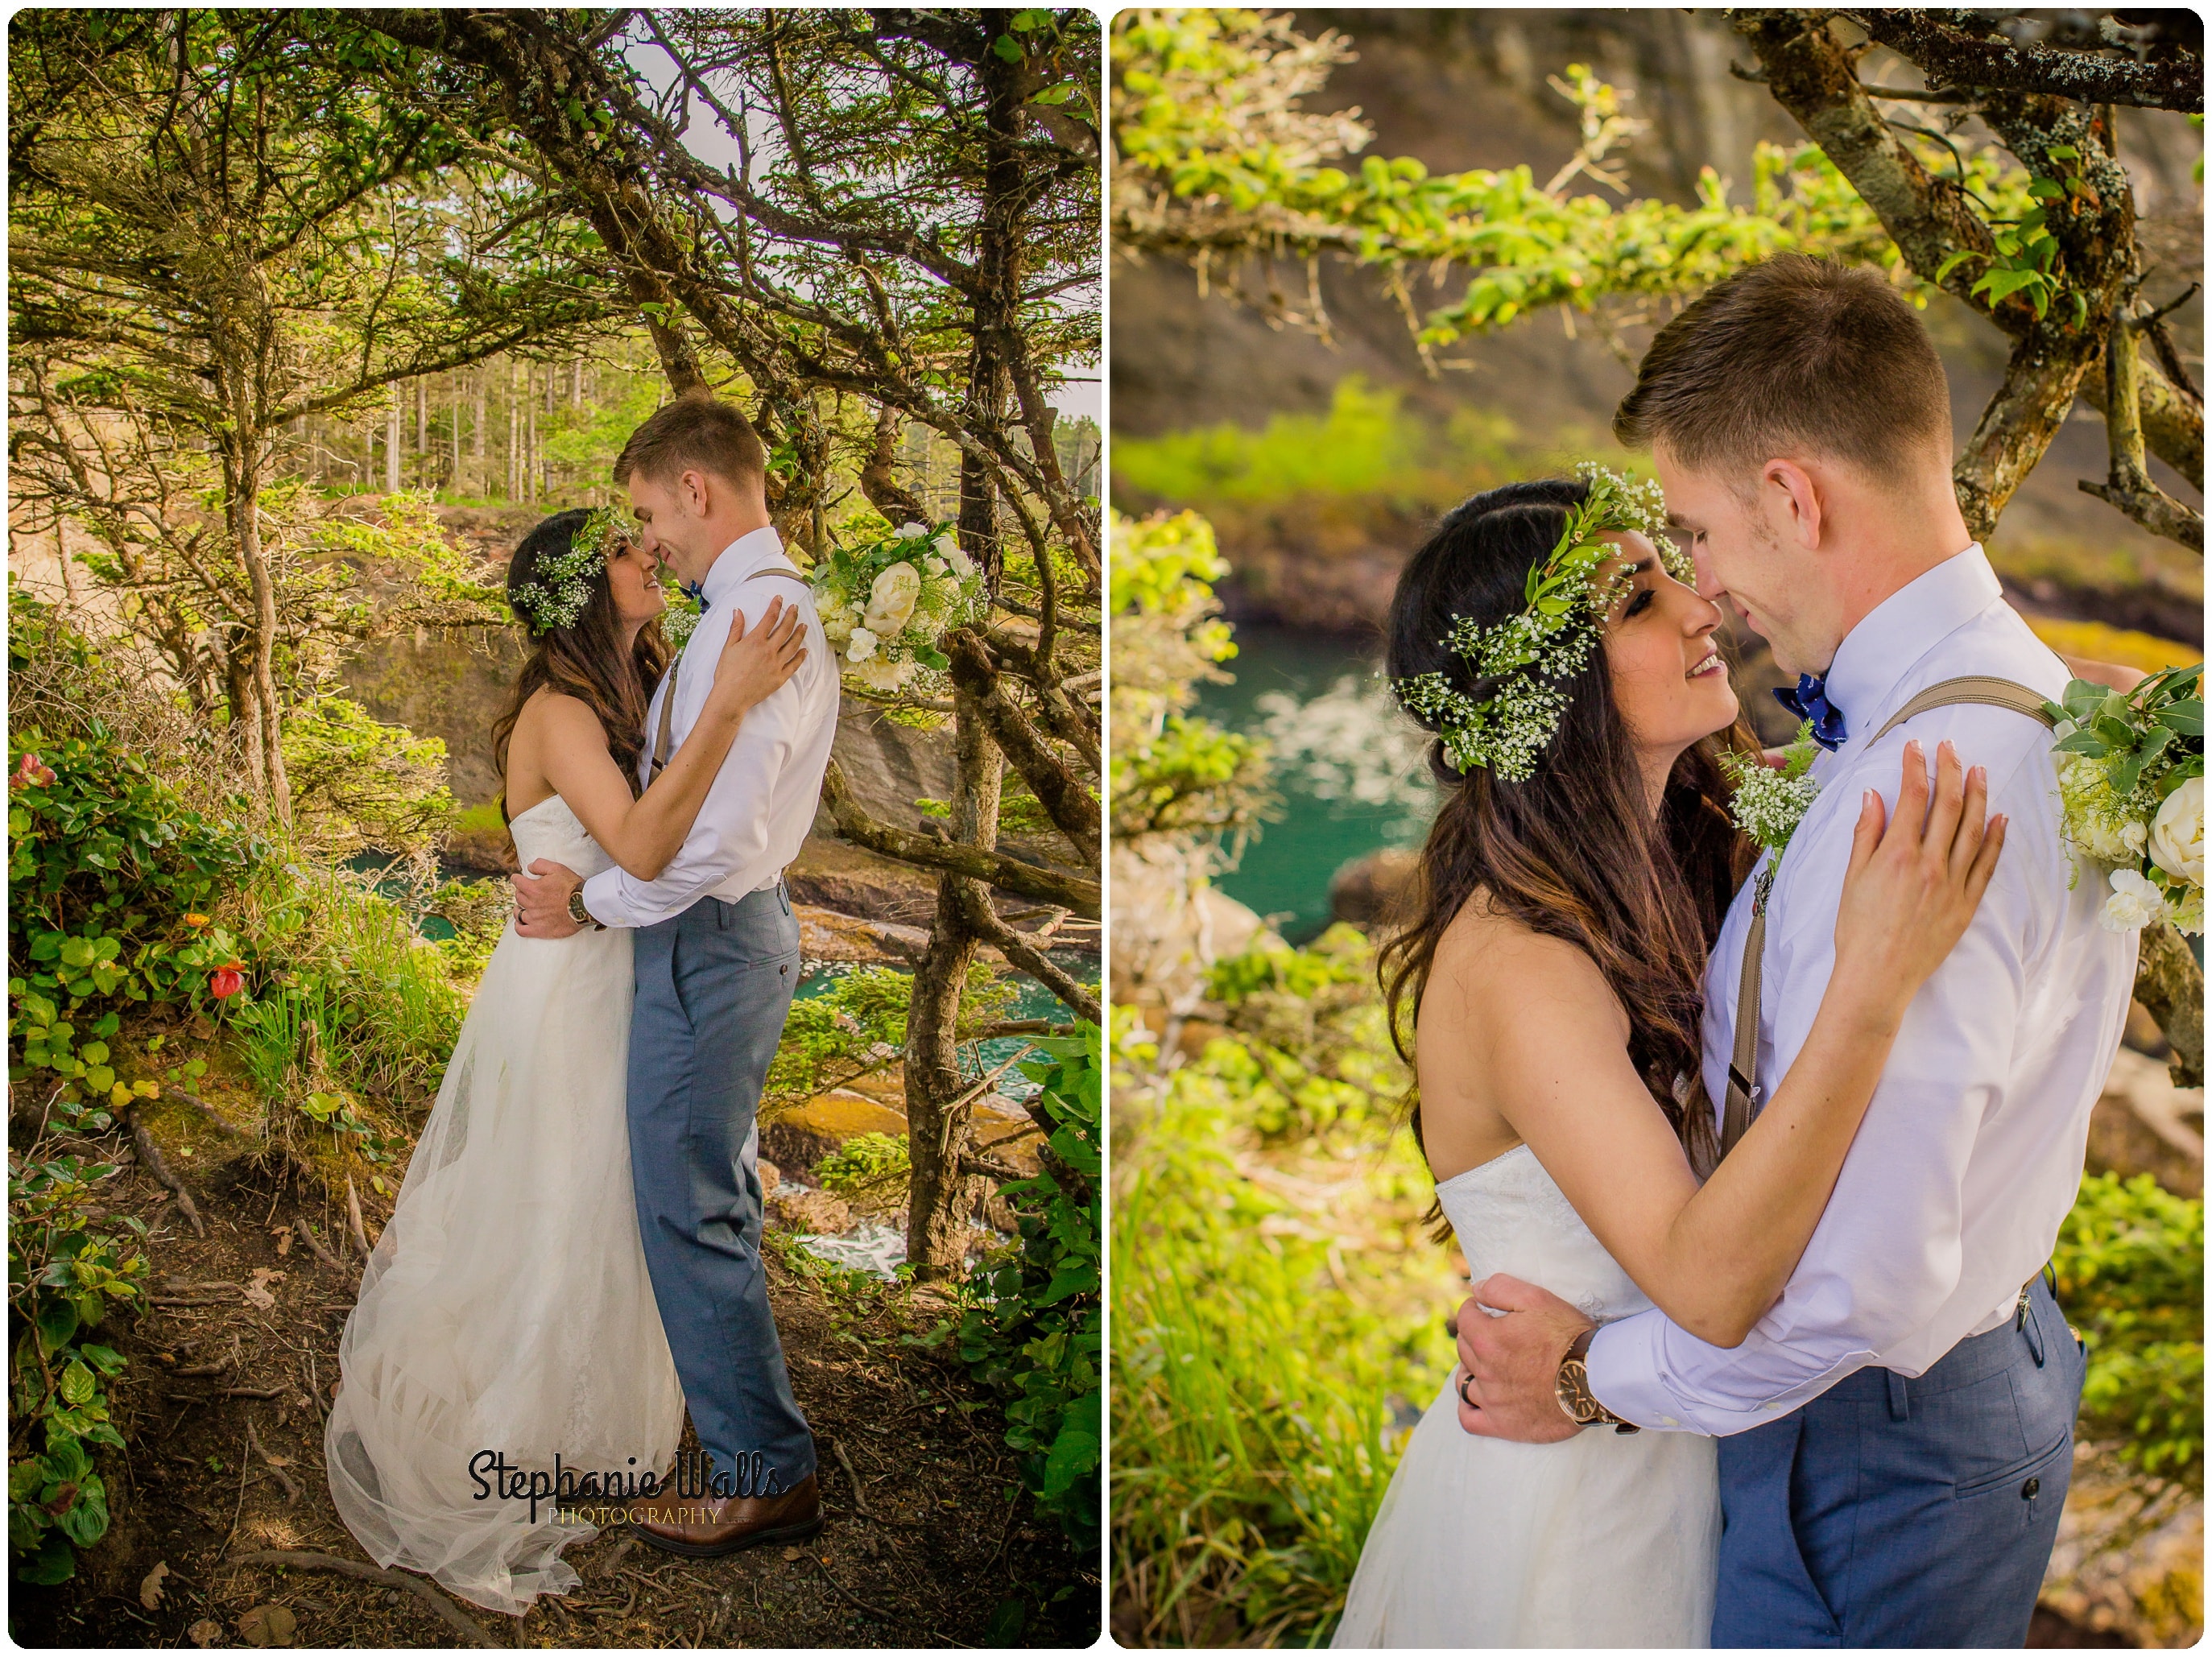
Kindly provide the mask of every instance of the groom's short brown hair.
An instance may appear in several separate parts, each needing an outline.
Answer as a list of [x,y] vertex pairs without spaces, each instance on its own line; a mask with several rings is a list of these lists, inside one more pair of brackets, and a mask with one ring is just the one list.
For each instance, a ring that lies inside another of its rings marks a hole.
[[1853,464],[1875,477],[1892,477],[1951,451],[1948,389],[1940,358],[1911,306],[1879,271],[1784,252],[1720,282],[1658,331],[1613,421],[1615,436],[1632,448],[1662,442],[1681,465],[1701,471],[1745,472],[1791,450],[1814,452]]
[[712,473],[738,485],[765,489],[767,451],[755,429],[741,410],[702,390],[686,393],[662,406],[635,429],[613,464],[615,482],[625,484],[634,473],[663,485],[672,484],[687,470]]

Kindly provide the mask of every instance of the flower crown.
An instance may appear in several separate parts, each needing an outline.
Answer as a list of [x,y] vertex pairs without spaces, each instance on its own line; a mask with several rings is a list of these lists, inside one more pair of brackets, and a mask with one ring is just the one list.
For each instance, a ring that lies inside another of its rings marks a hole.
[[530,578],[512,590],[509,604],[536,636],[575,624],[589,604],[593,580],[607,565],[611,538],[618,541],[626,531],[617,507],[601,506],[589,510],[582,525],[574,533],[566,549],[538,561]]
[[1455,688],[1442,671],[1393,681],[1393,688],[1406,710],[1439,729],[1446,758],[1462,774],[1482,766],[1503,780],[1526,780],[1565,711],[1568,697],[1557,685],[1583,669],[1600,636],[1600,625],[1628,574],[1621,568],[1601,580],[1601,571],[1619,555],[1619,549],[1598,537],[1607,532],[1640,531],[1652,540],[1668,574],[1686,583],[1694,579],[1688,558],[1667,537],[1664,499],[1657,483],[1631,479],[1589,461],[1576,468],[1587,492],[1582,501],[1568,509],[1561,537],[1544,561],[1530,569],[1525,588],[1526,608],[1518,615],[1488,628],[1457,615],[1443,644],[1470,665],[1475,680],[1498,680],[1494,694],[1484,700]]

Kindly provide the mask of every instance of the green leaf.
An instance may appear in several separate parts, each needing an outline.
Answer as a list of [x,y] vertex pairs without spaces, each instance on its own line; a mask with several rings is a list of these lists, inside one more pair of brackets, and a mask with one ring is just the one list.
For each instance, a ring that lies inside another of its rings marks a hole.
[[66,1539],[59,1535],[50,1536],[37,1555],[18,1566],[16,1574],[19,1580],[39,1585],[54,1585],[69,1581],[76,1575],[75,1552]]
[[58,1390],[64,1401],[72,1405],[82,1405],[90,1401],[98,1389],[94,1372],[84,1363],[73,1359],[64,1370]]
[[56,1299],[40,1307],[35,1321],[43,1352],[50,1356],[65,1344],[76,1332],[80,1321],[75,1307],[66,1301]]
[[1952,270],[1968,259],[1986,259],[1987,256],[1977,250],[1969,249],[1960,251],[1948,257],[1939,267],[1934,279],[1940,285]]
[[1009,34],[1000,34],[993,42],[993,50],[999,58],[1009,63],[1019,63],[1024,56],[1022,46]]
[[2203,735],[2203,705],[2202,700],[2193,699],[2172,704],[2160,710],[2155,716],[2158,724],[2184,737],[2200,737]]
[[2039,200],[2047,200],[2063,197],[2066,193],[2065,185],[2054,179],[2039,177],[2032,179],[2027,186],[2027,194]]
[[2093,758],[2103,758],[2110,751],[2107,744],[2093,731],[2079,731],[2054,744],[2054,752],[2082,754]]

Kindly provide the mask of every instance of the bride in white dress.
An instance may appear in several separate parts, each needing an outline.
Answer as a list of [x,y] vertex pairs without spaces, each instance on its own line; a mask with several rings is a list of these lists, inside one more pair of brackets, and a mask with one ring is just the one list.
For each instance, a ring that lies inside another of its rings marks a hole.
[[[1910,999],[1962,934],[1997,861],[2004,819],[1984,822],[1986,782],[1943,752],[1932,788],[1917,746],[1908,747],[1895,821],[1868,794],[1837,920],[1837,965],[1806,1046],[1723,1162],[1699,1071],[1699,980],[1724,911],[1758,850],[1730,826],[1719,754],[1757,751],[1712,640],[1721,614],[1674,575],[1632,517],[1590,515],[1585,485],[1546,481],[1504,486],[1462,505],[1407,564],[1393,603],[1389,671],[1401,685],[1437,673],[1464,701],[1414,694],[1416,718],[1467,752],[1466,703],[1498,695],[1447,640],[1462,617],[1492,629],[1523,612],[1530,570],[1573,543],[1610,542],[1596,650],[1558,680],[1562,701],[1520,733],[1538,756],[1525,780],[1499,780],[1516,762],[1492,746],[1463,774],[1436,754],[1444,796],[1423,857],[1419,911],[1383,952],[1395,1029],[1411,1003],[1418,1036],[1416,1131],[1474,1282],[1502,1273],[1547,1288],[1601,1324],[1659,1305],[1679,1326],[1722,1346],[1736,1344],[1779,1295],[1826,1204]],[[1334,1642],[1337,1647],[1698,1647],[1709,1644],[1720,1520],[1714,1441],[1689,1434],[1576,1426],[1563,1407],[1553,1442],[1515,1442],[1469,1430],[1480,1411],[1448,1382],[1415,1428],[1364,1547]]]
[[[343,1384],[325,1426],[325,1458],[333,1501],[351,1533],[377,1562],[422,1572],[478,1606],[514,1615],[580,1580],[559,1553],[598,1532],[544,1499],[503,1498],[480,1452],[495,1452],[524,1476],[560,1466],[583,1474],[665,1476],[676,1457],[685,1407],[637,1234],[624,1104],[633,985],[630,932],[600,928],[556,941],[520,938],[511,922],[489,961],[389,1221],[373,1251],[338,1350]],[[632,798],[647,692],[670,656],[656,619],[665,606],[653,560],[634,549],[610,515],[567,512],[544,521],[522,543],[509,570],[509,597],[535,644],[495,737],[507,802],[531,801],[509,821],[521,866],[550,858],[587,876],[616,862],[650,879],[682,842],[745,712],[787,679],[805,657],[797,611],[775,604],[748,636],[740,618],[718,661],[707,713],[647,791]]]

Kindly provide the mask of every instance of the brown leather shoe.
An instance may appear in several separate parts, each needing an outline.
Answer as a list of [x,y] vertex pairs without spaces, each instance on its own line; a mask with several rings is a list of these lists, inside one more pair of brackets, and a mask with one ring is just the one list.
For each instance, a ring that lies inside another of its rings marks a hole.
[[817,1476],[811,1473],[791,1490],[774,1497],[734,1496],[726,1498],[664,1496],[633,1504],[632,1532],[640,1539],[658,1549],[690,1557],[714,1557],[764,1544],[799,1540],[815,1535],[823,1526]]

